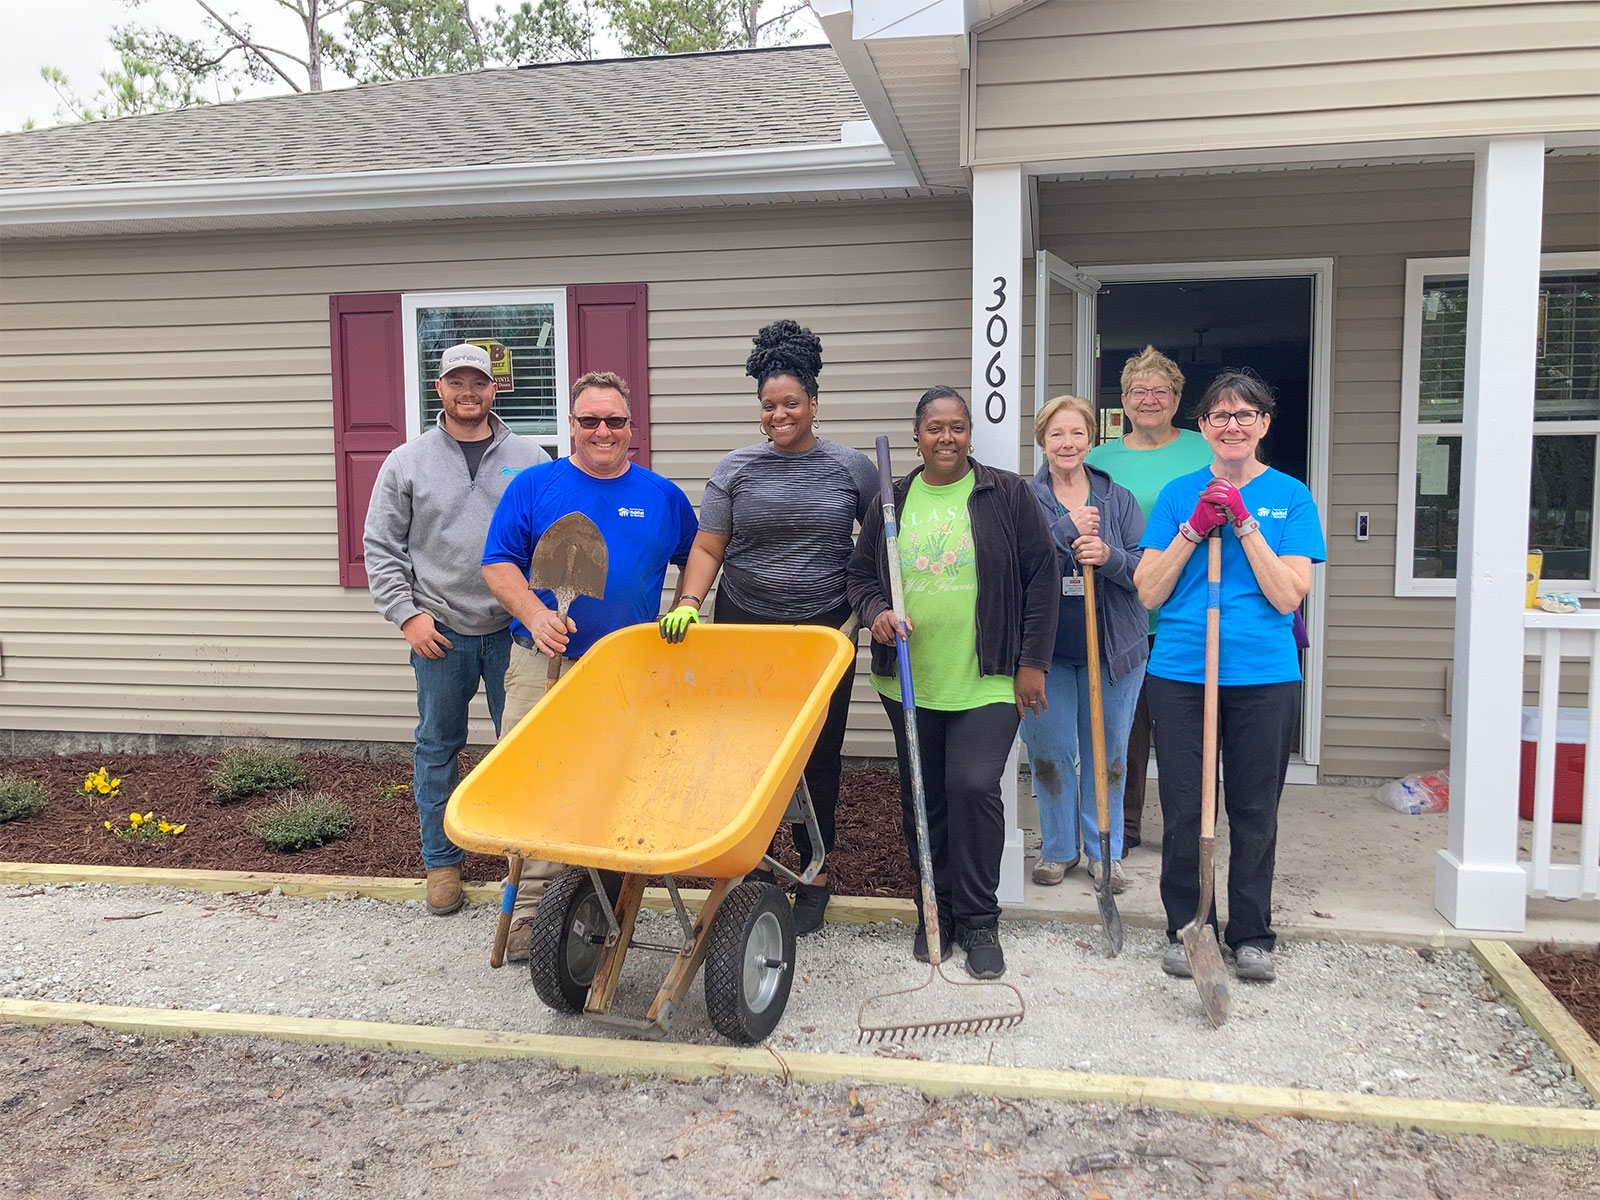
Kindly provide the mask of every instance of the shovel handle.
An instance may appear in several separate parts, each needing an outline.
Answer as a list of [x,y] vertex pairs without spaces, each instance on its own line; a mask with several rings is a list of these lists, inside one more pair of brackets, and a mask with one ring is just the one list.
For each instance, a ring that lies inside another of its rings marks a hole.
[[1091,737],[1095,779],[1097,824],[1098,830],[1102,835],[1110,832],[1109,790],[1104,723],[1104,714],[1094,568],[1086,563],[1082,567],[1087,647],[1086,671],[1088,675],[1091,724]]
[[523,867],[523,858],[519,855],[510,855],[507,878],[503,887],[500,913],[490,957],[490,967],[497,969],[502,966]]
[[1208,572],[1204,690],[1200,837],[1211,840],[1215,834],[1217,786],[1218,733],[1218,697],[1220,622],[1221,546],[1220,530],[1213,530],[1208,539]]

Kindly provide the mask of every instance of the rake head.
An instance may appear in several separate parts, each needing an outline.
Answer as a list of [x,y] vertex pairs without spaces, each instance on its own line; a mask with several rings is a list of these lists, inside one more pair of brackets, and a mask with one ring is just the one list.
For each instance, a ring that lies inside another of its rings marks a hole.
[[[901,1042],[920,1037],[969,1034],[996,1031],[1018,1025],[1025,1015],[1025,1003],[1021,994],[1013,985],[1001,982],[951,980],[934,964],[927,981],[915,987],[896,990],[869,997],[858,1010],[858,1043]],[[888,1020],[876,1014],[869,1020],[869,1008],[901,998],[900,1007],[916,1010],[898,1020]],[[972,1006],[976,1011],[956,1016],[936,1015],[929,1010],[944,1007],[946,1003]],[[977,1004],[969,993],[974,991],[985,994]],[[945,989],[960,989],[955,996],[945,995]]]

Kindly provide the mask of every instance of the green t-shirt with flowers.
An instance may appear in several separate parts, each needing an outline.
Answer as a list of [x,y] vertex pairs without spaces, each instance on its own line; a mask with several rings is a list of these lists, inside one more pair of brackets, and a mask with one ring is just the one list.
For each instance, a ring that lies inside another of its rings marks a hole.
[[[969,471],[961,480],[945,486],[929,486],[920,474],[912,481],[900,521],[898,543],[907,613],[913,631],[908,641],[916,706],[941,711],[963,711],[990,704],[1015,702],[1011,676],[980,676],[976,644],[977,579],[968,504],[975,482],[975,472]],[[901,699],[898,677],[873,675],[872,684],[882,694],[896,700]]]

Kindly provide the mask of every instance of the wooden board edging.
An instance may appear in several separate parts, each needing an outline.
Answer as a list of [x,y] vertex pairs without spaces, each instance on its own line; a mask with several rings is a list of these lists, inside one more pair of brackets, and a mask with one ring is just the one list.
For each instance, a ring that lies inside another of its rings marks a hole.
[[816,1084],[862,1082],[911,1088],[933,1096],[972,1093],[1024,1099],[1147,1105],[1185,1114],[1246,1119],[1284,1117],[1351,1123],[1387,1129],[1419,1128],[1447,1135],[1476,1135],[1540,1146],[1600,1146],[1600,1111],[1409,1099],[1275,1087],[800,1052],[781,1054],[766,1047],[742,1048],[233,1013],[155,1009],[0,999],[0,1022],[34,1025],[87,1024],[111,1031],[166,1038],[231,1035],[426,1054],[448,1060],[518,1057],[543,1059],[555,1065],[613,1075],[655,1075],[687,1080],[725,1074],[752,1074]]
[[1571,1066],[1577,1078],[1596,1102],[1600,1105],[1600,1046],[1574,1018],[1510,946],[1502,941],[1481,939],[1472,941],[1472,952],[1498,988],[1551,1047],[1560,1059]]

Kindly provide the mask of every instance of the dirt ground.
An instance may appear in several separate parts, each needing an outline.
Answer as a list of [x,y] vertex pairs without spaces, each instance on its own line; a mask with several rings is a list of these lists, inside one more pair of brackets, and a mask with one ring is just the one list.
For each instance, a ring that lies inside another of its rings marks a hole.
[[89,1029],[0,1026],[0,1195],[28,1200],[235,1197],[293,1200],[428,1196],[665,1198],[719,1196],[798,1198],[983,1196],[1131,1200],[1200,1195],[1279,1200],[1577,1200],[1594,1195],[1600,1150],[1540,1150],[1489,1141],[1292,1120],[1231,1121],[1177,1116],[1142,1107],[926,1097],[900,1088],[797,1085],[733,1077],[687,1083],[595,1077],[521,1060],[446,1064],[415,1055],[326,1050],[244,1038],[161,1042]]

